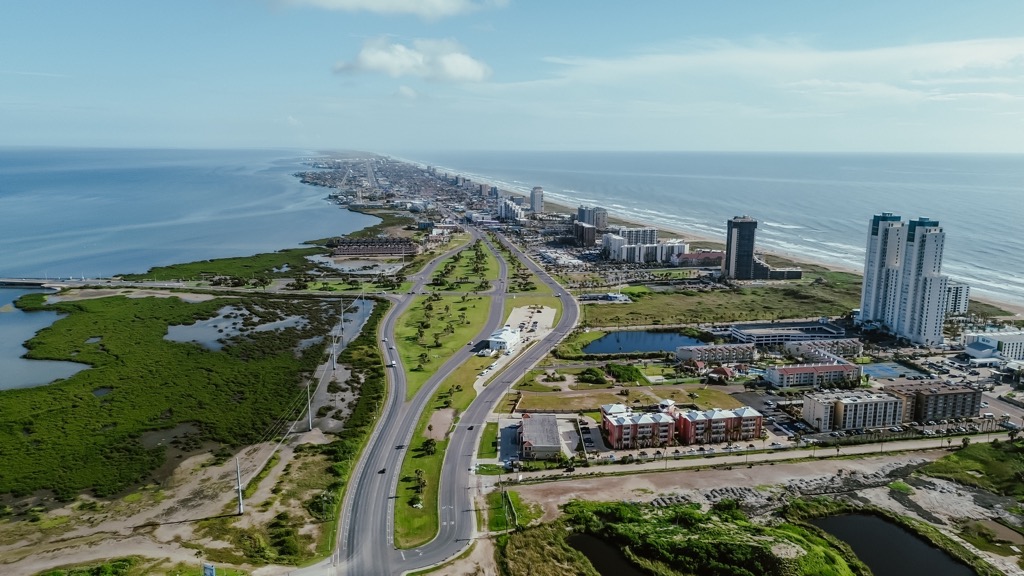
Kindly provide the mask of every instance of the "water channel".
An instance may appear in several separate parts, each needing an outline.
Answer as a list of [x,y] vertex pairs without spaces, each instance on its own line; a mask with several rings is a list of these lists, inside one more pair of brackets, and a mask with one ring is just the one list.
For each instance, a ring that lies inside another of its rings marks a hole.
[[849,544],[853,551],[871,570],[875,576],[905,576],[915,574],[933,574],[945,576],[976,576],[976,572],[926,541],[898,525],[876,516],[863,514],[845,514],[812,520],[811,523]]
[[86,364],[62,361],[40,360],[31,360],[22,357],[28,351],[22,344],[33,337],[38,331],[48,327],[60,317],[56,312],[24,312],[13,305],[16,300],[26,294],[45,291],[31,289],[13,288],[0,288],[0,390],[38,386],[48,384],[58,379],[67,378],[84,369],[89,368]]
[[569,536],[566,540],[570,546],[584,554],[601,576],[644,576],[644,574],[630,562],[619,548],[597,537],[587,534],[577,533]]
[[673,332],[637,331],[616,331],[607,334],[585,346],[582,350],[584,354],[602,354],[648,352],[674,352],[679,346],[692,346],[705,345],[705,343],[697,339]]

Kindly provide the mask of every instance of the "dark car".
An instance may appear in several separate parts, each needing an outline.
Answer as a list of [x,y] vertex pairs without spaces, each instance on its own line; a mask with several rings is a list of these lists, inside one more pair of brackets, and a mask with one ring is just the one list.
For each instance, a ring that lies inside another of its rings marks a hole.
[[378,471],[378,474],[384,474],[386,470],[386,468],[383,468]]

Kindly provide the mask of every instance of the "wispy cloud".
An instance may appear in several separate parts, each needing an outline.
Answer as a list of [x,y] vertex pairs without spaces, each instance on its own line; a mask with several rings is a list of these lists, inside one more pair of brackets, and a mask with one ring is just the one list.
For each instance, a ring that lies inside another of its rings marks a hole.
[[454,16],[478,10],[485,7],[505,5],[505,0],[486,0],[482,1],[472,0],[287,0],[289,4],[314,6],[325,9],[352,12],[368,12],[389,15],[414,15],[427,19],[436,19]]
[[492,73],[487,65],[466,53],[462,47],[452,40],[430,40],[426,39],[414,40],[411,46],[393,42],[385,38],[379,38],[367,42],[353,60],[339,63],[335,66],[335,72],[344,73],[364,71],[384,73],[396,78],[407,76],[418,77],[434,81],[469,82],[481,82]]
[[417,92],[412,88],[405,85],[401,85],[396,92],[396,96],[409,100],[414,100],[418,98]]

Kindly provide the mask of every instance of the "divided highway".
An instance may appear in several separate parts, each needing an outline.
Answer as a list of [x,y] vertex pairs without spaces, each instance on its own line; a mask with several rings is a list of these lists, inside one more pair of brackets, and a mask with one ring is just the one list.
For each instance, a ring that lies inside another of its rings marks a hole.
[[[472,464],[487,415],[512,382],[541,359],[575,326],[579,316],[579,306],[545,271],[516,248],[507,243],[514,255],[537,275],[539,280],[562,298],[563,312],[557,325],[549,335],[520,354],[474,401],[462,415],[457,429],[452,433],[444,461],[439,489],[440,527],[437,537],[424,546],[409,550],[395,549],[393,538],[394,507],[402,461],[413,436],[416,422],[443,379],[472,355],[471,347],[464,347],[446,361],[410,401],[406,402],[406,379],[401,360],[389,344],[394,341],[396,322],[412,303],[413,297],[388,296],[396,304],[383,319],[379,333],[390,342],[381,344],[385,362],[395,362],[395,368],[388,368],[389,392],[381,417],[362,457],[354,469],[345,495],[336,549],[331,558],[320,563],[291,573],[297,575],[367,575],[396,574],[441,563],[458,554],[468,545],[475,532],[475,515],[471,482]],[[495,251],[499,265],[499,281],[491,291],[491,307],[487,321],[476,341],[482,340],[504,323],[505,290],[508,284],[508,267],[503,255],[480,232],[470,229],[473,240],[482,239]],[[457,250],[452,250],[439,256],[419,273],[409,277],[413,282],[412,292],[419,294],[443,260]]]

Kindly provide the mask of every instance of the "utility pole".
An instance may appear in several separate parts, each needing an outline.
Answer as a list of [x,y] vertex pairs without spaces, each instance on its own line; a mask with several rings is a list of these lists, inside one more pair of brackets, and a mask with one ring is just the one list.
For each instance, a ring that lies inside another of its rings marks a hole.
[[311,431],[313,427],[311,407],[311,397],[310,392],[309,383],[307,383],[307,412],[309,431]]
[[242,515],[244,511],[243,496],[243,487],[241,482],[240,467],[238,458],[236,456],[236,472],[237,482],[238,504],[238,515]]

